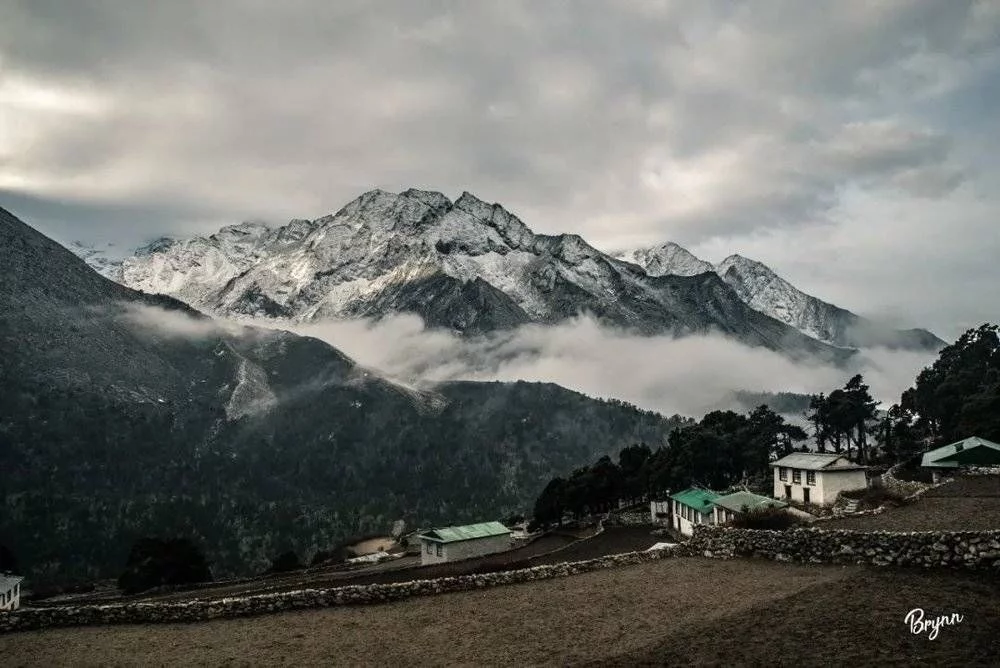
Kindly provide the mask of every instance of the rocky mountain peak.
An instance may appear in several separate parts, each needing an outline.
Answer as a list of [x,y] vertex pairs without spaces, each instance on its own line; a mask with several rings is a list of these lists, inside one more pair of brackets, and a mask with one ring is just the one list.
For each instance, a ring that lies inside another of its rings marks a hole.
[[716,271],[714,267],[709,263],[698,258],[683,247],[673,242],[669,242],[660,245],[617,254],[616,257],[642,266],[651,276],[672,275],[691,276],[703,273]]

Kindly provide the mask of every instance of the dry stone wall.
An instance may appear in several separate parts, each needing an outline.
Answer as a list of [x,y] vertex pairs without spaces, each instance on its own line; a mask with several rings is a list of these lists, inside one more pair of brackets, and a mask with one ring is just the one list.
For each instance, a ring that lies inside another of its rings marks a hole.
[[604,520],[604,524],[608,526],[631,526],[650,525],[652,522],[650,512],[648,507],[644,510],[633,510],[622,512],[613,512]]
[[937,567],[988,569],[1000,573],[1000,530],[977,532],[952,532],[940,531],[906,532],[832,530],[805,528],[780,531],[741,529],[699,525],[686,547],[695,554],[715,558],[756,557],[803,563],[863,564],[878,566]]
[[626,553],[589,560],[541,566],[511,571],[424,580],[401,583],[346,586],[324,589],[310,589],[213,600],[195,600],[184,602],[156,602],[38,608],[25,608],[9,613],[0,613],[0,633],[70,626],[124,624],[177,623],[203,621],[213,619],[249,616],[284,611],[337,606],[384,603],[414,597],[465,591],[568,576],[605,569],[638,564],[676,556],[689,556],[690,552],[682,545],[670,549]]

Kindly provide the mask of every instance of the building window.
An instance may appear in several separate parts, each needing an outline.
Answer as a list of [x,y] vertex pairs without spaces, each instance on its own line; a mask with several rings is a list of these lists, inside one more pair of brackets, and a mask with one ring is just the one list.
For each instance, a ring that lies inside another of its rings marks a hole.
[[788,475],[787,474],[787,468],[783,467],[779,467],[779,479],[783,481],[787,480]]
[[441,555],[442,557],[442,547],[439,543],[436,546],[436,556],[440,557]]
[[432,543],[427,541],[426,546],[426,553],[428,554],[432,554]]
[[792,480],[793,484],[801,484],[801,471],[793,469],[792,474]]
[[816,475],[814,471],[808,471],[806,475],[806,481],[808,485],[816,485]]

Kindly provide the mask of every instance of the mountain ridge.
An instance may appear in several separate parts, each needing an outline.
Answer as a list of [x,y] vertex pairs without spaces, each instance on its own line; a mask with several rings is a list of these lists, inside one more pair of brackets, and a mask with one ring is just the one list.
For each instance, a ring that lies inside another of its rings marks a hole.
[[634,258],[649,274],[662,275],[672,274],[689,275],[704,270],[716,273],[735,290],[740,299],[756,310],[766,314],[813,338],[835,346],[852,348],[883,347],[922,350],[937,350],[944,346],[945,342],[927,330],[917,328],[900,330],[878,324],[868,319],[803,292],[781,277],[767,265],[739,254],[732,254],[716,265],[701,260],[679,245],[671,243],[618,254],[619,256]]
[[[401,312],[416,313],[430,325],[477,336],[527,323],[554,324],[584,313],[614,327],[645,334],[685,335],[718,332],[752,346],[762,346],[796,358],[814,358],[827,362],[843,362],[852,352],[813,339],[775,319],[749,308],[725,281],[691,276],[651,275],[640,265],[607,255],[576,234],[537,235],[514,214],[465,192],[453,202],[439,192],[412,189],[396,194],[376,189],[360,195],[335,213],[310,221],[299,220],[274,229],[227,227],[210,236],[156,242],[123,261],[120,280],[126,285],[149,292],[169,294],[217,316],[315,321],[330,318],[378,317]],[[488,307],[495,311],[489,317],[475,312]]]

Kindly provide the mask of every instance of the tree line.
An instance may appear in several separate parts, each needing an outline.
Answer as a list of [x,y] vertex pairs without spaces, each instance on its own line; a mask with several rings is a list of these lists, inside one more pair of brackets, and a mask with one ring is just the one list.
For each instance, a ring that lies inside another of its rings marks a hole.
[[862,375],[855,375],[841,388],[810,396],[806,418],[811,427],[812,435],[763,405],[744,415],[731,411],[710,411],[702,420],[682,422],[669,436],[666,445],[653,450],[643,442],[621,450],[617,462],[605,455],[592,465],[576,469],[570,476],[553,478],[537,498],[534,509],[535,522],[546,524],[560,521],[566,512],[578,517],[588,512],[606,512],[623,501],[638,501],[671,490],[696,485],[718,489],[767,481],[770,460],[789,454],[810,437],[817,451],[842,454],[860,463],[889,465],[910,460],[929,449],[974,435],[1000,442],[1000,328],[994,324],[985,324],[964,333],[956,342],[942,349],[937,360],[918,374],[912,387],[903,393],[900,401],[881,413]]
[[578,518],[587,513],[609,511],[623,501],[629,503],[640,501],[674,489],[695,484],[716,488],[759,483],[768,477],[770,460],[793,452],[796,443],[807,439],[807,433],[801,427],[787,423],[782,416],[763,405],[746,414],[727,410],[710,412],[697,422],[692,420],[671,432],[665,445],[654,450],[643,442],[621,449],[616,463],[610,456],[603,456],[592,465],[578,468],[567,478],[555,477],[545,487],[534,505],[534,521],[539,524],[559,523],[567,512]]

